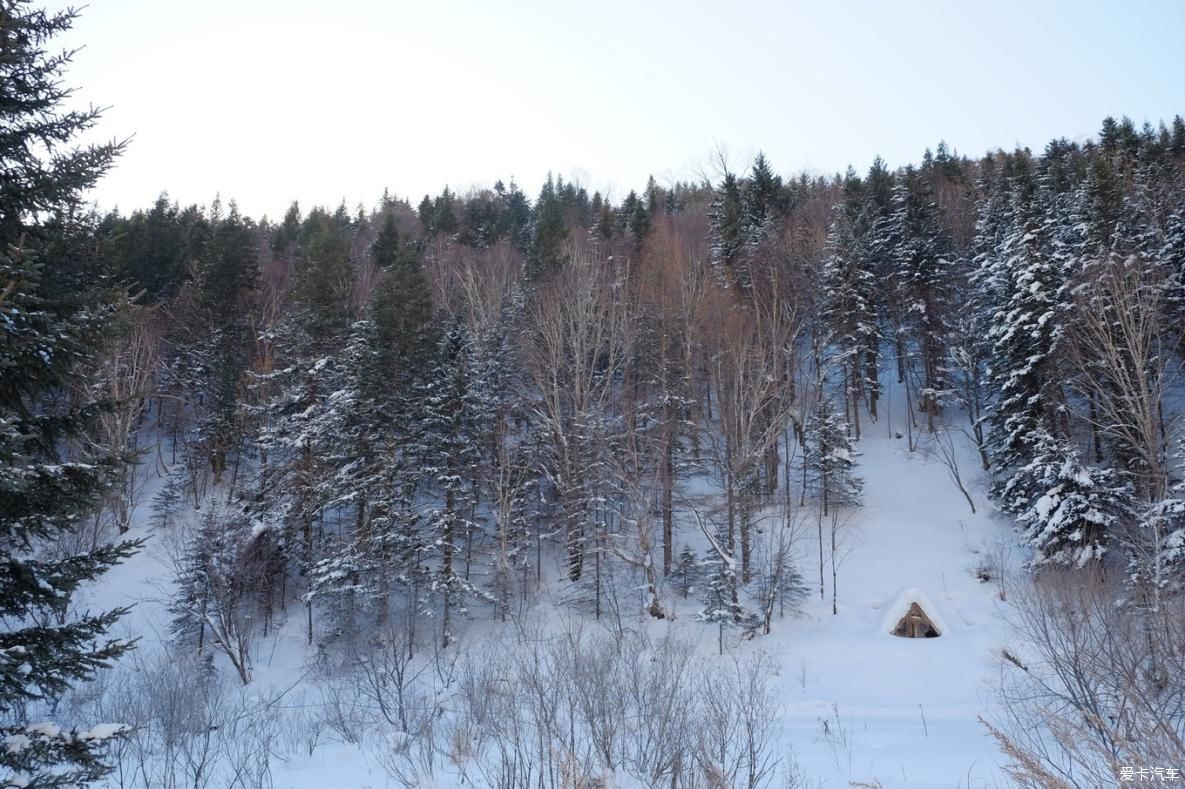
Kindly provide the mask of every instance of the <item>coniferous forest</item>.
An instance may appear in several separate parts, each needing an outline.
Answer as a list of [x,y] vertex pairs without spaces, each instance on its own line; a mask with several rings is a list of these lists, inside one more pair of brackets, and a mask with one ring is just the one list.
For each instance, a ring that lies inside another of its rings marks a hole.
[[[371,205],[297,205],[278,218],[244,216],[230,196],[184,207],[164,195],[139,210],[103,212],[88,204],[87,191],[118,161],[125,144],[78,146],[100,114],[66,109],[68,75],[54,39],[74,18],[0,0],[0,656],[0,780],[6,786],[293,786],[277,766],[328,753],[367,753],[376,785],[760,787],[830,785],[811,773],[810,750],[845,748],[841,710],[811,718],[815,740],[782,733],[778,675],[797,690],[795,645],[818,637],[801,623],[841,616],[861,583],[843,570],[876,520],[874,439],[929,473],[909,494],[942,532],[974,516],[995,529],[998,551],[932,561],[984,588],[1009,625],[975,660],[997,660],[994,707],[969,720],[999,757],[998,786],[1108,786],[1138,768],[1185,768],[1185,539],[1181,372],[1185,318],[1185,121],[1105,118],[1090,140],[1053,139],[1041,150],[958,151],[942,141],[903,167],[877,160],[839,175],[779,174],[775,161],[715,162],[702,180],[645,183],[622,198],[554,175],[533,195],[511,181],[408,199],[393,188]],[[136,607],[95,589],[128,589],[154,578]],[[937,728],[908,703],[911,727]],[[925,508],[940,491],[957,506]]]

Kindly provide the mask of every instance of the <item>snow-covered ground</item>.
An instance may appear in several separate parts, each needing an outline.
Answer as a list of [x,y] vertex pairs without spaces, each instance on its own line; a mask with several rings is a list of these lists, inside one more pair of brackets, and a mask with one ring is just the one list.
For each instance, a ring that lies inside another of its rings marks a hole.
[[[963,787],[1000,785],[996,746],[977,719],[991,699],[987,684],[996,669],[996,650],[1007,634],[999,609],[998,585],[977,579],[975,568],[993,563],[1011,534],[1003,522],[984,513],[990,509],[980,483],[971,485],[978,512],[974,515],[941,462],[908,452],[906,439],[890,436],[885,424],[871,425],[860,444],[865,503],[841,538],[849,550],[838,572],[839,612],[833,617],[829,600],[812,599],[801,621],[781,623],[771,636],[750,648],[769,648],[785,659],[779,694],[786,705],[784,739],[794,747],[805,770],[812,775],[832,777],[827,786],[847,786],[849,781],[878,781],[884,786]],[[918,602],[942,633],[940,638],[908,639],[888,635],[911,601]],[[958,458],[963,479],[976,479],[979,466],[973,452],[963,451]]]
[[[864,506],[844,521],[839,530],[838,613],[833,615],[830,565],[826,571],[824,600],[818,593],[818,546],[812,521],[801,542],[801,568],[812,592],[799,618],[774,619],[772,634],[745,641],[734,631],[726,634],[726,657],[717,657],[717,628],[694,621],[695,600],[685,603],[669,593],[678,613],[674,621],[645,623],[656,635],[669,630],[696,643],[697,660],[717,661],[764,651],[779,668],[774,683],[780,715],[776,756],[794,755],[810,786],[1006,787],[1000,756],[977,716],[990,714],[991,690],[999,648],[1009,636],[1001,612],[997,563],[1016,564],[1015,553],[1006,548],[1015,537],[1006,520],[992,515],[976,453],[956,425],[951,429],[962,475],[979,512],[975,514],[950,478],[947,467],[923,445],[915,453],[894,433],[903,427],[901,407],[893,403],[892,418],[864,425],[857,471],[864,481]],[[142,654],[158,653],[165,629],[171,577],[167,535],[152,535],[147,549],[107,575],[89,600],[95,606],[136,604],[123,627],[141,637]],[[323,737],[313,750],[293,748],[270,766],[276,787],[379,787],[394,785],[367,748]],[[286,688],[297,707],[312,697],[298,693],[312,653],[305,643],[302,616],[290,614],[286,625],[254,646],[254,680],[247,697],[264,699]],[[905,640],[889,633],[911,602],[918,602],[941,631],[940,638]],[[475,651],[510,627],[474,617],[458,648]],[[980,567],[993,567],[991,582],[976,577]],[[145,536],[147,517],[131,536]],[[825,554],[830,552],[830,537],[824,524]]]

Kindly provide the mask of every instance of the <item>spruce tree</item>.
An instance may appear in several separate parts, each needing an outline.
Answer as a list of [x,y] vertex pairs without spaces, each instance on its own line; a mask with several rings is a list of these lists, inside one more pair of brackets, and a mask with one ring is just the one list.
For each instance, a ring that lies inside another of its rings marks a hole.
[[350,303],[354,284],[354,273],[350,258],[350,242],[348,231],[321,212],[311,215],[306,223],[310,232],[307,242],[304,246],[304,259],[296,277],[296,296],[307,312],[305,327],[316,348],[327,350],[340,339],[349,326],[352,308]]
[[701,563],[695,552],[686,543],[680,552],[676,566],[672,576],[675,589],[686,599],[697,583],[700,573]]
[[1125,502],[1130,499],[1130,493],[1114,471],[1090,466],[1084,463],[1074,447],[1038,428],[1032,439],[1032,460],[1012,474],[1005,486],[1002,498],[1017,515],[1017,521],[1023,530],[1026,543],[1036,551],[1035,565],[1050,564],[1080,567],[1102,558],[1107,549],[1113,527],[1119,517],[1125,513]]
[[562,180],[558,188],[550,175],[542,188],[539,198],[535,204],[533,222],[534,231],[527,263],[527,274],[530,279],[537,280],[543,278],[562,267],[566,259],[563,247],[567,232],[565,224],[563,207],[558,193],[562,187]]
[[783,196],[784,189],[781,178],[775,174],[764,155],[759,152],[752,167],[750,178],[744,183],[744,216],[745,234],[749,243],[757,243],[767,234],[770,226],[782,213],[784,201]]
[[895,299],[894,320],[899,352],[915,353],[921,364],[920,409],[926,414],[931,432],[946,388],[943,361],[946,353],[947,325],[949,314],[949,263],[948,243],[928,174],[907,167],[894,193],[891,235],[894,243],[891,252],[893,260],[892,283]]
[[743,211],[740,186],[734,173],[726,173],[721,185],[715,192],[709,216],[712,264],[722,282],[747,287],[750,283],[743,271],[738,271],[744,240]]
[[[1034,457],[1034,441],[1040,431],[1056,437],[1061,432],[1057,420],[1061,396],[1056,369],[1056,353],[1061,336],[1060,294],[1064,284],[1061,271],[1049,252],[1043,231],[1032,222],[1007,238],[1001,251],[1004,298],[995,313],[989,335],[992,345],[991,372],[998,394],[998,401],[993,416],[994,428],[991,436],[995,464],[1004,476]],[[1028,491],[1018,499],[1015,494],[1005,496],[1004,510],[1015,512],[1014,506],[1025,507]],[[1005,489],[997,486],[997,494]]]
[[876,416],[875,363],[879,338],[875,299],[877,284],[861,231],[863,214],[863,194],[859,180],[850,169],[844,186],[845,200],[836,208],[827,239],[827,256],[822,269],[823,302],[825,321],[844,379],[845,407],[850,404],[857,438],[860,434],[858,400],[866,397],[872,417]]
[[836,410],[829,395],[821,392],[805,427],[806,446],[803,459],[813,480],[820,502],[821,511],[826,515],[832,506],[860,506],[862,498],[861,493],[863,482],[855,473],[855,459],[858,454],[850,439],[848,424]]
[[1169,278],[1169,289],[1166,299],[1166,305],[1173,322],[1169,324],[1179,327],[1185,325],[1185,197],[1182,197],[1176,210],[1171,213],[1166,222],[1164,243],[1158,255],[1168,270]]
[[216,483],[220,481],[229,456],[239,448],[243,433],[240,405],[244,376],[254,358],[256,335],[250,319],[259,275],[253,223],[243,218],[232,201],[227,217],[215,219],[207,256],[200,263],[197,300],[203,325],[199,327],[201,339],[188,349],[188,354],[201,374],[199,382],[192,388],[204,395],[202,399],[207,417],[200,430]]
[[480,526],[474,521],[479,492],[477,484],[481,462],[482,441],[478,440],[479,431],[494,418],[481,394],[473,357],[473,342],[466,324],[458,320],[442,337],[435,366],[427,378],[423,399],[423,411],[421,419],[422,471],[437,495],[437,504],[427,516],[430,542],[439,553],[438,571],[431,581],[431,588],[440,595],[442,607],[441,626],[443,648],[452,643],[454,613],[464,613],[464,601],[469,596],[485,594],[469,580],[468,558],[463,550]]
[[718,653],[723,655],[724,633],[725,627],[741,621],[744,616],[744,610],[737,601],[736,592],[737,579],[734,564],[719,557],[705,560],[701,566],[705,584],[702,609],[695,616],[701,622],[718,625]]
[[368,312],[375,334],[375,345],[379,355],[378,363],[383,373],[394,386],[389,387],[398,390],[415,376],[431,353],[436,342],[433,321],[433,306],[430,288],[421,268],[418,252],[414,244],[400,243],[393,218],[389,213],[371,251],[373,261],[381,272]]
[[102,760],[103,743],[124,729],[113,725],[66,730],[49,722],[31,723],[73,685],[87,680],[132,646],[107,634],[125,610],[78,614],[70,604],[76,591],[131,554],[138,545],[126,541],[59,558],[44,555],[42,548],[49,542],[80,527],[122,471],[127,460],[91,442],[76,440],[102,405],[84,400],[85,382],[80,381],[77,360],[88,357],[107,334],[123,298],[106,283],[97,281],[76,263],[86,253],[73,220],[84,193],[111,166],[121,144],[75,147],[74,138],[97,122],[98,110],[66,111],[60,106],[70,95],[61,80],[72,53],[50,52],[50,39],[71,27],[75,13],[34,11],[22,0],[1,0],[0,5],[0,456],[0,628],[0,757],[0,784],[45,787],[75,785],[99,779],[108,771]]

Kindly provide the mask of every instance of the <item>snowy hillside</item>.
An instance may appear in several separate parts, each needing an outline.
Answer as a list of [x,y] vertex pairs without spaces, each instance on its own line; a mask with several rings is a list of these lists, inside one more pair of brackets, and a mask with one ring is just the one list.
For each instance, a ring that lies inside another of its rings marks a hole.
[[[899,403],[878,423],[867,424],[858,448],[857,469],[864,482],[864,507],[844,514],[837,536],[838,614],[833,615],[829,523],[824,526],[824,599],[819,597],[817,523],[805,523],[797,550],[810,592],[798,616],[775,619],[771,634],[742,639],[742,631],[726,631],[724,657],[716,655],[716,627],[694,621],[694,600],[684,604],[675,590],[664,590],[678,617],[668,624],[630,615],[626,626],[646,628],[656,638],[673,635],[694,649],[693,661],[712,671],[727,671],[735,661],[766,655],[773,720],[770,753],[785,768],[793,757],[806,786],[847,787],[854,781],[886,787],[1006,786],[999,752],[977,717],[992,714],[991,681],[999,670],[999,650],[1011,635],[1001,615],[1000,570],[1015,570],[1014,530],[1005,519],[991,515],[973,446],[955,431],[959,467],[977,505],[976,515],[950,479],[947,466],[924,443],[913,453],[892,428],[893,419],[902,420]],[[149,537],[148,548],[109,574],[87,597],[96,607],[135,606],[121,627],[142,637],[135,661],[150,664],[162,653],[173,574],[168,531],[153,529],[143,506],[132,535]],[[327,714],[311,677],[317,651],[305,642],[300,615],[293,612],[283,626],[259,645],[253,664],[254,681],[240,704],[239,714],[274,718],[282,728],[309,727],[312,716]],[[318,734],[289,732],[288,748],[277,747],[269,766],[276,787],[374,787],[399,785],[383,766],[383,737],[351,745],[330,731]],[[513,623],[492,623],[481,617],[467,622],[456,652],[461,659],[480,659],[488,650],[526,650]],[[942,634],[939,638],[911,639],[889,635],[913,602],[918,602]],[[536,610],[525,618],[544,617],[543,627],[553,638],[572,625],[571,613],[556,612],[556,622]],[[441,766],[434,786],[464,786],[464,765]],[[575,614],[592,633],[611,633],[586,614]],[[444,709],[457,690],[435,684]],[[634,786],[636,781],[621,773],[615,785]],[[222,659],[217,660],[221,672],[234,672]],[[563,595],[559,582],[548,598]]]
[[[711,168],[617,196],[550,173],[532,200],[514,180],[410,200],[385,189],[375,205],[290,205],[277,219],[247,216],[233,200],[183,207],[163,194],[146,210],[85,211],[85,196],[127,145],[81,145],[100,111],[75,110],[52,39],[76,18],[3,0],[0,10],[0,781],[5,789],[58,789],[95,784],[121,789],[492,787],[496,789],[884,789],[888,787],[1090,789],[1136,778],[1176,779],[1185,762],[1185,119],[1155,127],[1107,117],[1096,139],[966,156],[943,142],[903,167],[875,158],[865,173],[780,175],[763,152],[738,170],[720,146]],[[406,109],[403,93],[384,83],[374,103]],[[308,173],[298,161],[282,167],[294,189]],[[239,77],[263,100],[275,86]],[[467,126],[464,148],[494,126]]]

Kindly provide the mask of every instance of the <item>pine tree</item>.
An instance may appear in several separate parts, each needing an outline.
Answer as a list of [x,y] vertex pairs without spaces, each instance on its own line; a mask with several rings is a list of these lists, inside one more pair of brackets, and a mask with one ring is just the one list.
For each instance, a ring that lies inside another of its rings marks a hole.
[[210,579],[208,573],[211,546],[206,544],[206,540],[214,535],[199,531],[186,547],[175,573],[174,581],[175,591],[169,606],[171,621],[169,630],[175,644],[187,649],[191,649],[199,656],[206,654],[208,645],[206,623],[210,601]]
[[352,308],[350,302],[354,284],[354,273],[350,258],[350,245],[347,231],[322,212],[310,215],[306,223],[310,232],[303,248],[303,262],[296,275],[296,288],[298,300],[307,311],[305,323],[307,332],[318,348],[329,349],[335,341],[339,340],[350,324]]
[[754,161],[749,177],[743,185],[743,214],[744,234],[747,242],[752,246],[759,244],[770,232],[774,222],[782,215],[784,208],[784,188],[781,178],[775,174],[764,154],[759,152]]
[[383,551],[375,548],[387,535],[376,533],[374,521],[386,517],[389,490],[393,463],[390,454],[390,409],[399,407],[381,366],[374,323],[363,320],[353,324],[347,345],[330,379],[336,389],[327,397],[315,422],[316,432],[309,436],[328,472],[315,489],[324,513],[337,516],[340,527],[319,550],[320,558],[310,573],[308,599],[325,600],[338,637],[351,634],[355,616],[381,601],[387,576],[376,566],[383,561]]
[[300,207],[298,201],[293,201],[288,208],[280,225],[276,228],[272,241],[272,249],[282,259],[291,264],[295,256],[296,247],[300,239],[302,220]]
[[828,254],[822,270],[823,310],[831,341],[838,357],[844,381],[845,407],[851,405],[857,439],[860,434],[858,400],[866,397],[872,417],[876,416],[875,365],[879,336],[875,297],[877,286],[876,277],[860,233],[863,216],[863,196],[860,181],[850,169],[845,181],[845,200],[836,208],[827,239]]
[[534,231],[527,263],[527,274],[532,279],[540,279],[559,269],[566,262],[563,247],[567,231],[565,226],[563,208],[555,183],[549,174],[534,208]]
[[891,236],[893,241],[891,252],[893,263],[892,278],[895,300],[894,321],[899,353],[912,351],[921,362],[921,383],[919,408],[926,414],[931,432],[947,384],[943,375],[949,302],[948,271],[950,267],[948,245],[928,175],[907,167],[894,192]]
[[469,568],[461,546],[470,542],[479,525],[474,520],[479,488],[477,484],[481,462],[479,432],[493,418],[479,392],[472,357],[472,341],[467,326],[458,320],[441,340],[435,369],[426,382],[424,395],[422,471],[437,495],[437,504],[428,516],[429,540],[438,552],[438,571],[432,582],[432,590],[439,594],[442,602],[442,647],[448,647],[452,641],[453,614],[463,610],[465,598],[473,595],[486,596],[469,579]]
[[652,212],[646,200],[639,199],[632,190],[623,205],[627,227],[634,240],[635,248],[640,249],[643,241],[650,228]]
[[1102,558],[1107,549],[1115,523],[1124,512],[1124,502],[1130,498],[1129,492],[1113,471],[1090,466],[1083,462],[1074,448],[1043,431],[1032,438],[1033,459],[1014,473],[1004,487],[1003,498],[1017,514],[1017,522],[1023,529],[1025,542],[1036,551],[1036,565],[1051,564],[1079,567]]
[[701,563],[696,554],[689,546],[685,544],[679,555],[672,577],[676,590],[686,599],[695,587],[700,576]]
[[457,232],[458,222],[454,206],[456,198],[446,185],[441,194],[432,202],[432,232],[451,237]]
[[710,212],[710,233],[712,264],[718,274],[724,282],[746,287],[750,284],[746,273],[738,269],[745,239],[740,186],[734,173],[726,173],[723,182],[715,192]]
[[45,543],[73,530],[97,509],[103,496],[123,470],[127,459],[78,438],[101,405],[62,395],[85,390],[76,361],[96,352],[122,302],[121,297],[75,262],[85,260],[84,229],[72,221],[84,193],[109,168],[122,145],[74,147],[75,136],[96,124],[99,111],[64,111],[61,106],[71,92],[62,86],[62,74],[73,53],[50,53],[50,39],[70,28],[76,13],[32,11],[23,0],[5,0],[0,5],[0,207],[0,448],[0,595],[0,741],[0,782],[16,786],[71,786],[99,779],[109,770],[102,762],[103,743],[126,728],[114,725],[66,731],[51,723],[25,725],[32,713],[40,715],[73,685],[87,680],[130,648],[131,643],[106,635],[126,610],[79,614],[71,604],[75,591],[130,555],[139,544],[127,541],[60,558],[41,556]]
[[201,658],[204,649],[217,650],[227,657],[244,685],[251,681],[250,649],[260,613],[269,603],[268,596],[274,592],[270,584],[278,569],[272,562],[276,547],[263,523],[252,521],[242,513],[217,503],[205,509],[179,566],[175,581],[176,589],[169,609],[172,616],[171,631],[177,644],[194,650]]
[[805,426],[806,444],[804,457],[819,498],[822,513],[827,514],[832,506],[858,506],[861,502],[862,480],[855,475],[855,460],[857,453],[850,439],[847,423],[835,409],[830,397],[821,392],[812,413]]
[[422,270],[417,250],[410,244],[400,244],[393,216],[388,214],[371,251],[373,261],[381,273],[368,311],[375,333],[375,349],[379,355],[378,362],[383,374],[396,385],[391,388],[398,389],[411,381],[433,351],[436,342],[431,291]]
[[403,252],[402,240],[399,233],[394,212],[389,209],[382,214],[382,223],[371,249],[371,259],[379,269],[390,269],[401,261],[401,256]]
[[523,192],[512,179],[505,191],[498,193],[498,218],[496,224],[497,237],[507,237],[515,247],[524,253],[529,250],[531,239],[530,226],[531,214],[529,202]]
[[1170,278],[1169,291],[1166,295],[1166,305],[1173,320],[1170,325],[1185,326],[1185,195],[1179,199],[1178,207],[1169,216],[1166,224],[1163,248],[1159,252],[1159,256],[1166,266]]
[[[995,465],[1005,480],[1010,472],[1033,457],[1033,442],[1040,432],[1055,436],[1061,432],[1057,415],[1061,398],[1055,364],[1057,347],[1061,337],[1059,304],[1064,283],[1062,271],[1050,254],[1042,229],[1031,222],[1005,239],[1002,252],[1005,299],[996,311],[989,334],[992,345],[991,371],[999,398],[992,417],[994,428],[991,439]],[[1011,501],[1023,506],[1014,496],[1005,496],[1003,507],[1013,512]]]
[[[1179,593],[1185,589],[1185,483],[1176,483],[1164,498],[1149,505],[1140,512],[1134,534],[1128,539],[1129,565],[1129,579],[1133,585],[1151,591],[1154,600],[1161,593]],[[1179,467],[1185,456],[1185,444],[1181,444],[1175,454],[1174,461]]]
[[201,262],[197,285],[197,297],[202,323],[201,340],[188,350],[202,368],[203,385],[200,389],[207,418],[199,429],[205,445],[216,484],[220,482],[229,455],[239,447],[243,436],[240,405],[244,376],[252,361],[255,347],[255,334],[251,321],[251,312],[259,275],[255,246],[254,224],[241,217],[233,202],[227,217],[215,219],[207,259]]
[[705,591],[703,599],[703,607],[697,615],[697,620],[710,624],[716,624],[718,629],[718,653],[723,654],[724,628],[740,621],[745,614],[736,597],[736,576],[735,569],[731,562],[718,558],[703,561],[702,572],[705,579]]

